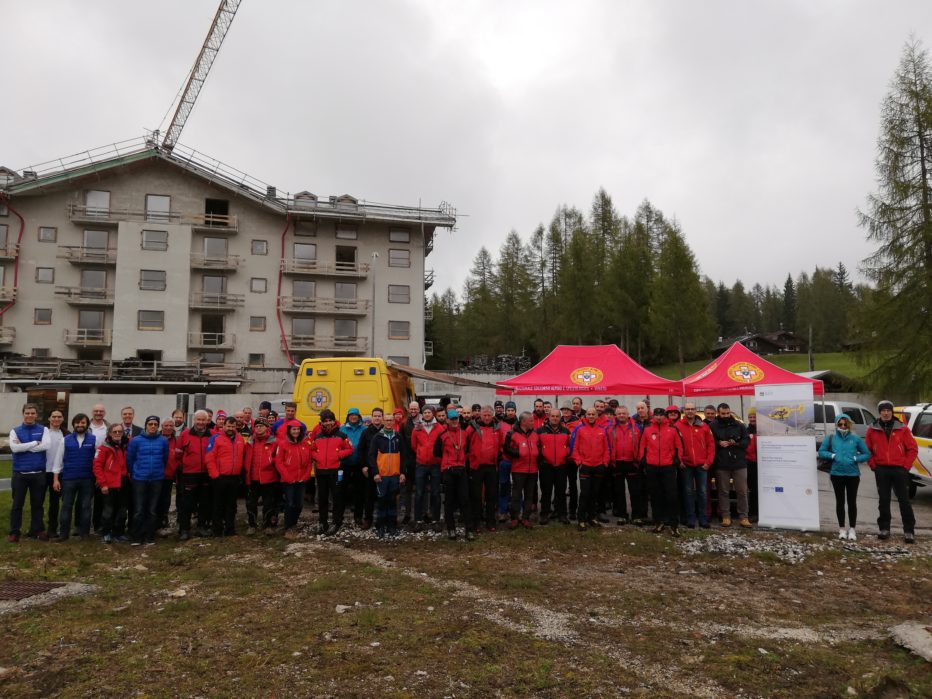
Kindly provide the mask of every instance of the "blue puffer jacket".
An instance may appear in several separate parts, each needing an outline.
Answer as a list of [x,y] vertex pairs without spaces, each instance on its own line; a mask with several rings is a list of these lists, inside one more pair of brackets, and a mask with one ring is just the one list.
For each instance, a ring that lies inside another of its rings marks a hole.
[[820,458],[832,460],[830,475],[837,476],[860,476],[859,463],[867,462],[870,457],[870,452],[862,438],[851,431],[844,435],[837,431],[837,422],[845,418],[850,425],[852,421],[846,414],[842,413],[836,419],[836,432],[823,440],[818,454]]
[[64,440],[62,468],[59,478],[63,481],[86,479],[93,479],[93,461],[96,451],[96,437],[88,431],[84,434],[83,443],[79,446],[76,434],[72,432],[65,436]]
[[169,455],[169,447],[168,440],[159,434],[153,435],[144,433],[130,440],[127,450],[126,462],[128,471],[131,479],[144,481],[159,480],[163,479]]
[[346,420],[340,429],[350,441],[354,450],[353,455],[344,459],[344,464],[350,467],[354,467],[362,463],[362,459],[360,459],[358,448],[360,439],[366,428],[361,419],[354,424],[350,423],[349,418],[353,414],[361,417],[360,411],[356,408],[350,408],[347,414]]

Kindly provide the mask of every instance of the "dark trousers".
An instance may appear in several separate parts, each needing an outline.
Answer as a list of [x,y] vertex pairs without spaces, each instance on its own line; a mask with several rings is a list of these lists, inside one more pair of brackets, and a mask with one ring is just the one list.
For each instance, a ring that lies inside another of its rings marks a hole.
[[511,494],[509,511],[512,520],[520,519],[523,520],[529,519],[532,510],[533,502],[533,496],[537,488],[537,473],[518,473],[512,472]]
[[498,498],[499,512],[503,515],[509,511],[509,506],[511,495],[511,463],[508,459],[500,462],[498,470]]
[[847,500],[849,526],[855,529],[857,516],[857,496],[860,480],[860,476],[841,476],[831,475],[830,480],[834,490],[836,506],[836,514],[840,528],[845,528],[845,505]]
[[305,492],[305,482],[298,482],[296,483],[286,483],[282,484],[283,493],[285,505],[284,508],[284,526],[286,530],[292,529],[296,526],[303,508]]
[[262,495],[262,487],[258,481],[253,481],[247,485],[245,503],[247,518],[247,523],[250,528],[254,528],[258,527],[258,511],[259,505]]
[[498,496],[498,480],[497,467],[493,464],[487,464],[471,470],[469,476],[471,527],[473,531],[478,531],[480,519],[484,512],[485,525],[488,530],[495,527],[495,514]]
[[469,523],[469,476],[466,466],[446,469],[442,474],[444,497],[444,512],[447,530],[454,531],[456,527],[455,513],[458,509],[466,527]]
[[195,473],[182,474],[180,478],[176,499],[178,516],[178,527],[180,532],[190,532],[192,513],[197,515],[199,525],[203,526],[209,519],[207,512],[209,505],[207,498],[208,491],[205,486],[204,481],[205,474]]
[[101,531],[102,535],[124,536],[126,516],[129,498],[129,488],[120,488],[109,488],[107,493],[102,495],[104,500],[101,521]]
[[[614,463],[609,472],[609,475],[613,483],[613,500],[612,507],[613,515],[622,518],[628,518],[629,510],[626,495],[626,487],[629,474],[633,466],[632,462],[623,462],[619,461]],[[632,498],[632,512],[634,503]]]
[[89,478],[60,481],[61,487],[62,504],[59,521],[59,536],[66,539],[71,535],[72,519],[73,514],[78,537],[84,537],[89,535],[91,522],[91,513],[94,489],[94,480]]
[[28,493],[30,504],[30,525],[28,536],[35,537],[43,531],[44,523],[44,501],[46,486],[46,472],[26,473],[19,473],[14,471],[11,478],[12,506],[10,513],[10,534],[19,536],[21,532],[22,519],[25,502]]
[[749,513],[749,518],[756,519],[759,513],[758,508],[758,463],[753,461],[747,461],[747,473]]
[[235,520],[237,508],[237,501],[241,480],[239,475],[222,475],[213,480],[212,487],[212,496],[213,500],[212,515],[213,533],[217,536],[225,535],[229,536],[235,534]]
[[56,491],[53,487],[54,479],[54,474],[50,472],[46,472],[46,488],[49,495],[48,510],[48,524],[46,531],[50,537],[56,537],[59,532],[59,522],[61,495],[60,491]]
[[613,463],[606,466],[604,474],[599,486],[599,490],[597,496],[597,513],[602,515],[610,506],[614,516],[618,516],[614,493],[614,479],[615,465]]
[[397,504],[400,487],[400,476],[382,476],[376,484],[378,503],[378,515],[376,523],[377,527],[393,530],[397,528]]
[[345,497],[345,501],[346,505],[352,507],[354,521],[359,522],[363,517],[365,505],[366,492],[368,487],[367,479],[363,475],[361,471],[361,467],[353,467],[345,471],[345,476],[347,480],[347,493]]
[[567,480],[566,465],[556,466],[541,462],[539,468],[539,475],[541,494],[541,508],[540,513],[542,518],[549,518],[552,510],[555,517],[562,519],[566,517],[566,494]]
[[880,530],[889,530],[891,521],[891,490],[898,500],[904,533],[914,533],[915,527],[915,518],[909,498],[910,475],[908,470],[899,466],[877,466],[874,470],[879,500],[879,509],[878,526]]
[[132,525],[132,537],[136,542],[149,541],[154,541],[155,531],[158,524],[158,504],[163,482],[159,480],[134,480],[131,485],[134,505],[134,513]]
[[319,521],[321,526],[328,527],[330,509],[327,504],[332,500],[333,523],[338,526],[342,525],[345,506],[344,501],[344,484],[341,476],[337,470],[318,470],[316,477],[319,497]]
[[281,484],[277,482],[263,484],[253,484],[249,492],[255,490],[261,494],[262,510],[262,524],[263,528],[273,528],[273,522],[277,519],[281,501]]
[[364,499],[364,506],[363,519],[371,524],[373,520],[376,502],[378,498],[376,486],[374,479],[373,469],[369,467],[369,476],[362,476],[365,482]]
[[170,508],[172,492],[174,481],[169,479],[163,479],[157,505],[157,528],[163,528],[168,526],[168,515]]
[[597,495],[601,480],[605,472],[605,466],[579,466],[578,470],[579,476],[579,494],[577,515],[579,522],[586,523],[594,521],[597,515]]
[[92,525],[95,532],[100,532],[104,498],[99,489],[95,487],[93,496],[92,517]]
[[678,526],[679,516],[679,509],[677,493],[677,468],[673,466],[657,466],[647,465],[645,475],[650,493],[654,524],[662,523],[672,527]]
[[568,512],[575,515],[578,511],[579,493],[580,489],[579,482],[579,466],[572,461],[568,461],[566,465],[566,477],[567,489],[562,491],[557,491],[557,496],[566,500],[568,489],[568,495],[569,501],[568,508]]
[[439,464],[427,465],[417,464],[415,468],[415,520],[419,522],[423,520],[425,514],[428,510],[433,522],[439,522],[441,510],[441,472]]
[[416,489],[415,464],[411,462],[403,464],[402,471],[405,476],[405,483],[400,485],[400,497],[401,507],[403,511],[403,517],[406,522],[414,516],[414,508],[413,506]]

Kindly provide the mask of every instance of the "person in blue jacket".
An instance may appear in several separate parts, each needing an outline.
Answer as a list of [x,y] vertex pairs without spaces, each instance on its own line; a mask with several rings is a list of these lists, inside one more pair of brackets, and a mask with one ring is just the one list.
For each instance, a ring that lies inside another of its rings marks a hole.
[[157,416],[150,416],[146,418],[143,434],[130,440],[127,450],[127,467],[132,483],[132,493],[134,505],[134,513],[132,527],[132,545],[137,546],[143,543],[154,544],[156,527],[158,523],[157,510],[164,475],[169,456],[169,444],[167,439],[160,434],[161,419]]
[[359,447],[360,439],[366,428],[358,408],[353,407],[348,410],[346,419],[341,429],[353,446],[354,451],[352,455],[343,460],[342,469],[344,473],[343,480],[344,496],[341,504],[352,503],[354,521],[357,527],[362,526],[365,500],[365,490],[366,482],[362,474],[362,469],[365,462],[364,455],[360,454]]
[[61,455],[53,468],[53,488],[61,493],[62,503],[60,514],[58,541],[66,541],[71,533],[73,512],[78,539],[89,536],[95,483],[93,472],[93,461],[97,448],[95,435],[89,431],[89,417],[83,413],[77,413],[71,421],[73,431],[65,436]]
[[31,519],[28,537],[47,542],[48,535],[44,528],[44,503],[46,487],[46,452],[50,445],[50,437],[48,429],[37,422],[38,408],[35,403],[26,403],[22,408],[23,423],[12,429],[9,438],[9,444],[12,455],[12,477],[11,481],[12,505],[10,512],[10,531],[8,539],[9,543],[17,543],[20,539],[24,505],[28,493],[30,503]]
[[[835,421],[836,428],[835,433],[824,439],[818,452],[819,458],[831,460],[830,479],[834,490],[836,502],[836,512],[839,524],[839,539],[856,540],[857,496],[860,480],[860,464],[870,460],[870,451],[861,437],[851,431],[852,421],[848,415],[841,413]],[[845,530],[845,502],[847,498],[849,528]]]

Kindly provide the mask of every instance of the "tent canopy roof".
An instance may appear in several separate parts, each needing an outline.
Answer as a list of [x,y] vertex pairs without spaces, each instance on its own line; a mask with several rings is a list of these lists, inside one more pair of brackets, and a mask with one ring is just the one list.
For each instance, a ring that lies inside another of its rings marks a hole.
[[615,345],[599,345],[587,346],[559,345],[535,366],[514,378],[498,382],[500,393],[510,393],[520,395],[602,394],[609,395],[681,395],[682,382],[664,379],[646,370]]
[[756,384],[813,384],[814,395],[823,395],[823,382],[784,369],[764,359],[747,348],[739,342],[735,342],[728,350],[701,370],[684,379],[685,395],[754,395]]

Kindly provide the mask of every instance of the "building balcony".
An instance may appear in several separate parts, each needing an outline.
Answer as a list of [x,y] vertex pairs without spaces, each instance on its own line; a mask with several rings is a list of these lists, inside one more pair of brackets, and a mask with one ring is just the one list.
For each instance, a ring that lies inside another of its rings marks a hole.
[[85,306],[112,306],[114,303],[114,290],[107,288],[97,288],[77,287],[55,286],[55,296],[63,297],[66,302],[72,305]]
[[435,280],[435,275],[434,270],[430,269],[424,271],[424,287],[425,291],[431,288]]
[[231,333],[199,332],[188,332],[188,348],[196,349],[230,350],[234,349],[235,339],[235,335]]
[[66,345],[84,347],[109,347],[112,343],[112,329],[100,329],[78,328],[76,329],[66,329],[64,333],[64,340]]
[[430,357],[434,355],[433,341],[424,341],[424,350],[425,356]]
[[311,298],[285,296],[280,298],[280,307],[283,312],[294,314],[314,314],[359,316],[366,315],[369,309],[370,303],[368,299],[353,299]]
[[88,224],[98,226],[117,226],[120,221],[140,221],[158,224],[169,224],[190,225],[195,232],[204,232],[233,234],[238,232],[238,218],[233,215],[197,214],[172,211],[168,212],[148,212],[143,209],[124,209],[88,207],[83,205],[72,204],[67,208],[70,221],[77,224]]
[[289,258],[282,260],[281,265],[282,273],[290,275],[322,276],[364,278],[368,275],[370,267],[369,263],[333,262],[324,262],[316,260],[306,260]]
[[12,287],[0,287],[0,302],[4,303],[8,303],[16,299],[17,294],[17,290]]
[[190,295],[189,306],[192,308],[197,309],[219,311],[233,311],[237,308],[243,306],[245,301],[245,294],[194,292]]
[[433,307],[429,301],[425,300],[424,313],[424,317],[425,321],[432,321],[434,316],[433,311]]
[[17,257],[19,253],[19,246],[15,243],[8,243],[7,245],[0,247],[0,260],[11,260]]
[[308,351],[346,354],[365,353],[368,348],[368,338],[362,337],[339,337],[315,335],[287,335],[286,339],[289,349],[293,351]]
[[236,271],[243,260],[238,256],[233,255],[219,256],[207,255],[203,253],[191,253],[191,267],[197,269],[210,269],[232,271]]
[[57,257],[61,259],[65,259],[76,265],[88,264],[99,265],[115,265],[116,261],[117,253],[116,249],[106,248],[92,248],[80,246],[59,246]]
[[0,345],[8,345],[13,343],[15,339],[16,335],[16,331],[14,327],[0,327]]

